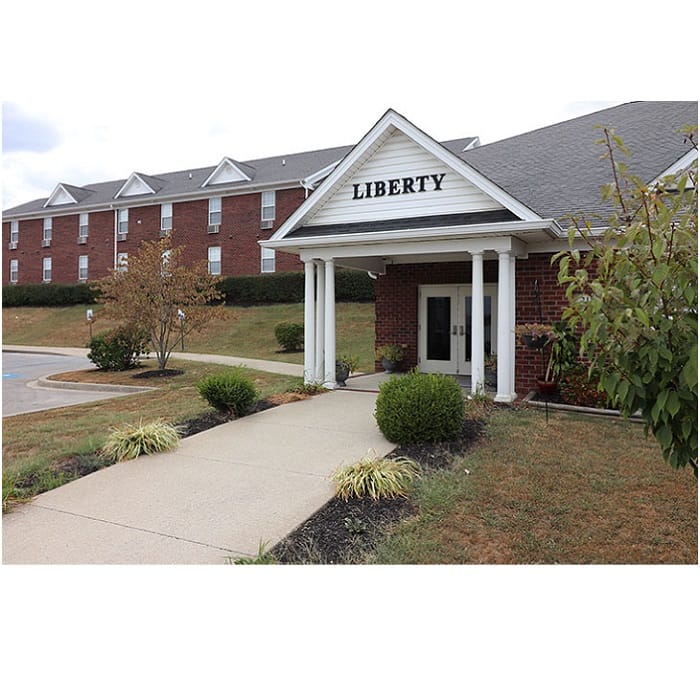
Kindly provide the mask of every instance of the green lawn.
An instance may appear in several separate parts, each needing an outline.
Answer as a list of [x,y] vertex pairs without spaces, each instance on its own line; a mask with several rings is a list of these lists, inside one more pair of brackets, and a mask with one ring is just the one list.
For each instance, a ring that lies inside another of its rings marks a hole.
[[[185,338],[185,351],[285,361],[303,365],[303,353],[283,353],[278,345],[274,333],[275,326],[282,321],[303,322],[303,304],[280,304],[275,305],[248,307],[224,307],[224,318],[212,322],[206,331]],[[89,340],[89,328],[85,320],[87,307],[76,306],[61,308],[3,308],[3,344],[75,347],[86,345]],[[337,355],[348,354],[360,358],[359,371],[372,371],[374,367],[374,304],[338,303],[336,309]],[[100,306],[94,306],[95,322],[93,328],[94,333],[114,327],[115,323],[103,317]]]
[[395,528],[391,537],[381,545],[372,563],[409,564],[660,563],[698,563],[698,515],[697,482],[690,467],[677,472],[664,463],[656,441],[644,437],[642,425],[565,413],[550,414],[548,422],[544,414],[533,409],[502,409],[492,412],[485,440],[456,463],[452,471],[435,472],[418,482],[413,498],[419,507],[418,515]]

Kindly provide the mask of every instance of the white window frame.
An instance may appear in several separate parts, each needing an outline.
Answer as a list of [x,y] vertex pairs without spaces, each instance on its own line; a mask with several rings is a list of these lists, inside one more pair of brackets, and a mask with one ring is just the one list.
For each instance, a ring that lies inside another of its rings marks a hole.
[[78,243],[86,243],[88,238],[89,228],[89,213],[80,213],[79,219]]
[[44,257],[42,261],[42,283],[50,283],[52,280],[52,257]]
[[116,269],[120,272],[124,272],[128,270],[128,252],[121,252],[117,254],[117,264]]
[[19,260],[15,259],[10,260],[9,276],[10,280],[10,284],[17,284],[19,275]]
[[217,233],[222,222],[222,197],[213,197],[209,199],[208,224],[208,229],[209,233]]
[[45,217],[43,220],[42,245],[42,247],[49,247],[51,243],[52,237],[52,217]]
[[88,279],[88,255],[79,255],[78,258],[78,282],[86,282]]
[[261,248],[261,273],[274,273],[276,269],[276,251],[271,249],[265,248]]
[[9,249],[15,249],[18,247],[19,235],[19,221],[11,221],[10,224],[10,230]]
[[129,208],[122,208],[118,210],[118,222],[117,233],[118,231],[117,240],[126,240],[128,232],[129,222]]
[[222,274],[222,255],[221,246],[210,246],[208,249],[208,269],[210,275],[219,276]]
[[173,215],[172,213],[173,207],[172,203],[161,203],[161,237],[167,235],[172,229],[172,219]]
[[275,190],[261,191],[261,222],[274,222],[276,213],[276,194]]

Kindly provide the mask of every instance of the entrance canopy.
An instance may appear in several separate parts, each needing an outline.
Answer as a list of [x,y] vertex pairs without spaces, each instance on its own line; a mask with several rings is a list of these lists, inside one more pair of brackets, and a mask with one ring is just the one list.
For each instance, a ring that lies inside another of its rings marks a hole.
[[498,339],[499,351],[497,400],[510,401],[514,396],[515,257],[526,257],[529,249],[540,246],[551,249],[553,240],[564,240],[564,233],[555,220],[542,218],[478,172],[449,149],[434,140],[393,110],[389,110],[269,240],[261,242],[262,247],[298,254],[305,264],[306,282],[305,307],[305,381],[335,384],[335,312],[334,271],[336,266],[364,270],[373,275],[383,275],[391,264],[472,260],[472,339],[474,346],[471,366],[472,388],[483,388],[483,319],[483,259],[498,259]]

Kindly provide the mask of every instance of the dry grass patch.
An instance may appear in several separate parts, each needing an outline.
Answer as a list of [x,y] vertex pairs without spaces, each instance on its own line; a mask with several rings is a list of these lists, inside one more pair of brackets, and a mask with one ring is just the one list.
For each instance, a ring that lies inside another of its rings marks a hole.
[[615,564],[620,563],[697,563],[697,482],[690,469],[676,471],[665,465],[655,441],[645,439],[640,425],[564,414],[550,415],[548,423],[542,413],[530,410],[504,410],[493,413],[486,441],[461,461],[449,475],[425,479],[418,485],[420,516],[402,525],[379,553],[379,561],[398,563],[488,563],[492,564],[575,563]]

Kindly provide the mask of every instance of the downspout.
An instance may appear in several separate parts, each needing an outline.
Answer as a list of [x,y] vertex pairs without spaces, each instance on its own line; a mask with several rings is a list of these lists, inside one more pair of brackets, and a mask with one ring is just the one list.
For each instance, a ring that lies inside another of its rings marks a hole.
[[118,223],[118,209],[114,209],[114,204],[110,204],[110,208],[114,210],[114,224],[113,247],[113,254],[114,258],[113,265],[113,269],[116,270],[117,268],[117,245]]

